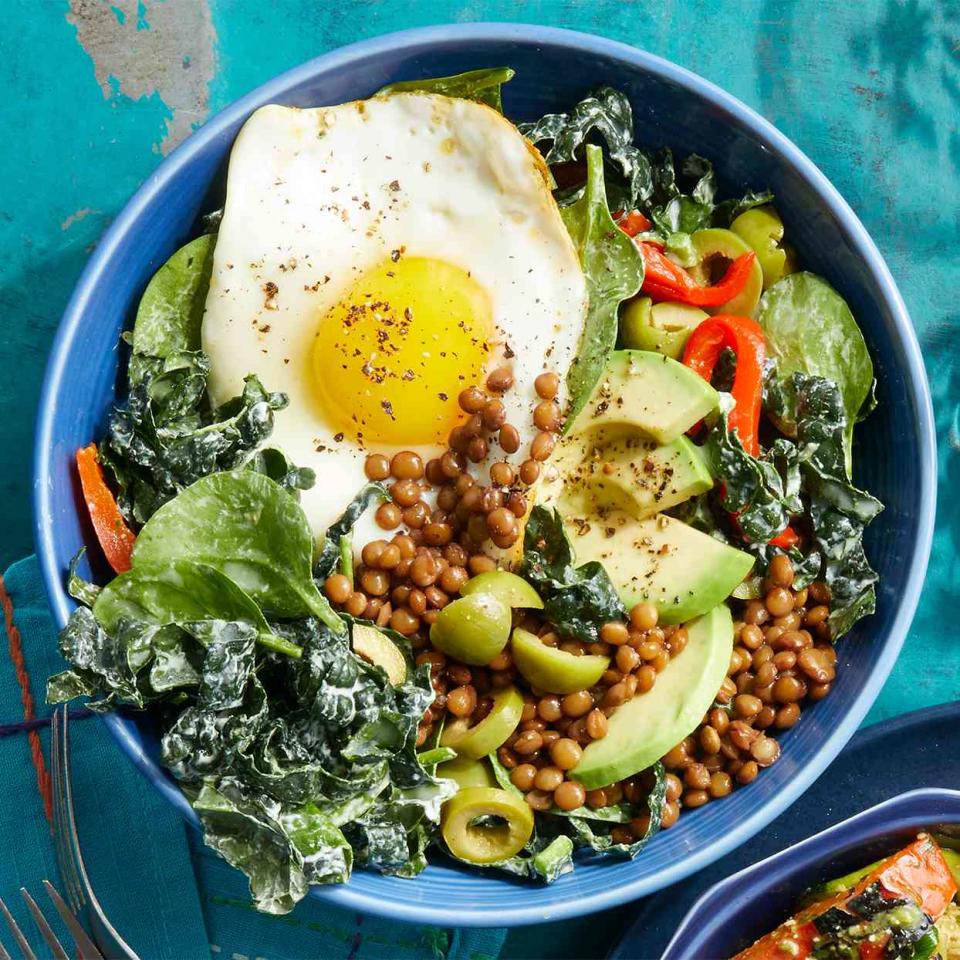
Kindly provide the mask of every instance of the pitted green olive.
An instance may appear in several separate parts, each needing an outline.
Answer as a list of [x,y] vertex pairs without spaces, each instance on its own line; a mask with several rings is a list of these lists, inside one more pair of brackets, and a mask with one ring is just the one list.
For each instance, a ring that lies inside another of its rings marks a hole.
[[471,758],[458,756],[454,759],[439,764],[436,770],[436,777],[454,780],[460,789],[475,787],[495,787],[497,783],[489,764],[485,759],[476,760]]
[[532,810],[523,799],[502,789],[482,787],[472,787],[461,790],[444,805],[441,818],[441,828],[445,842],[453,855],[468,862],[479,864],[489,864],[512,857],[525,846],[533,832],[534,818]]
[[513,630],[512,643],[512,654],[516,668],[529,683],[540,690],[552,693],[565,694],[587,689],[595,685],[609,665],[609,657],[593,655],[578,656],[544,644],[538,637],[520,628]]
[[767,289],[786,275],[796,271],[795,257],[792,248],[783,244],[784,226],[780,217],[775,208],[771,206],[763,206],[748,210],[738,216],[731,224],[731,230],[740,237],[755,251],[763,273],[763,290]]
[[443,608],[431,628],[430,639],[435,648],[467,664],[474,665],[485,665],[502,651],[508,641],[512,619],[510,607],[501,600],[489,593],[476,593],[453,601]]
[[[699,263],[689,271],[702,285],[711,285],[722,279],[730,262],[743,254],[750,252],[751,248],[740,236],[730,230],[712,228],[695,232],[692,236],[692,241],[699,257]],[[757,258],[754,262],[752,270],[742,290],[735,297],[718,307],[710,310],[711,314],[729,314],[740,316],[752,317],[756,309],[763,287],[764,273]]]
[[504,570],[495,570],[479,574],[471,578],[461,589],[461,596],[468,596],[480,593],[486,593],[495,597],[509,607],[514,608],[543,609],[544,603],[532,586],[520,576]]
[[494,694],[492,710],[483,720],[471,727],[466,718],[456,720],[446,725],[441,736],[441,745],[450,747],[457,751],[458,756],[477,760],[490,754],[503,744],[519,725],[524,705],[523,697],[515,687],[507,687]]

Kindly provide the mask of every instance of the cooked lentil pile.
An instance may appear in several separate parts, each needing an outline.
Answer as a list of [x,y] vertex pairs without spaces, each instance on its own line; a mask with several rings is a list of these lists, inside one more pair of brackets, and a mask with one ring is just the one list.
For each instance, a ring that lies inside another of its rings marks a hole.
[[[425,463],[414,451],[368,455],[365,468],[368,479],[389,483],[390,498],[376,509],[377,524],[394,535],[364,544],[353,582],[339,572],[326,579],[325,591],[332,604],[409,638],[418,664],[430,663],[436,697],[419,724],[418,745],[427,744],[441,719],[477,724],[489,714],[496,690],[525,683],[514,667],[509,646],[484,666],[468,666],[431,647],[428,629],[471,576],[498,569],[497,549],[505,566],[518,542],[529,504],[527,495],[554,449],[563,422],[557,396],[560,378],[553,372],[543,372],[534,383],[539,398],[532,415],[537,432],[519,467],[505,458],[491,464],[486,481],[470,472],[497,443],[507,457],[520,451],[520,431],[507,421],[502,397],[514,384],[507,368],[491,373],[483,389],[474,385],[461,391],[458,403],[468,419],[451,431],[447,452]],[[796,591],[790,557],[778,554],[771,563],[762,598],[742,603],[735,626],[735,645],[727,675],[712,708],[695,731],[666,754],[667,798],[660,826],[674,825],[680,812],[726,796],[778,760],[781,749],[773,733],[794,726],[804,703],[819,700],[831,690],[837,657],[828,637],[829,592],[821,582]],[[573,656],[600,654],[612,660],[596,687],[559,695],[525,689],[521,724],[497,752],[500,761],[533,810],[593,808],[643,799],[654,784],[646,773],[589,792],[566,774],[578,765],[584,746],[606,735],[608,719],[621,704],[654,688],[658,675],[687,644],[686,627],[659,624],[656,606],[644,602],[631,608],[628,620],[605,623],[597,643],[588,644],[558,635],[551,624],[531,612],[515,611],[513,623]],[[643,816],[612,832],[614,842],[629,843],[645,835],[650,818]],[[430,509],[423,495],[436,490],[436,508]]]

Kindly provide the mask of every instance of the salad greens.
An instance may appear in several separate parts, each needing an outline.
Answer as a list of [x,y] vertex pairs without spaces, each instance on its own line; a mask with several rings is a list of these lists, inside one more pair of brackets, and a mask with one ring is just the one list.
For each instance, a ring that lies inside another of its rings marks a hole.
[[283,618],[316,615],[334,632],[343,632],[343,625],[317,587],[311,574],[313,539],[304,514],[295,500],[272,480],[251,470],[212,474],[199,480],[157,511],[138,534],[133,557],[135,568],[168,566],[182,558],[212,566],[238,584],[270,616]]
[[450,76],[398,82],[382,87],[373,96],[385,95],[393,93],[415,92],[432,93],[457,98],[473,100],[486,104],[501,113],[503,112],[501,90],[503,84],[509,82],[516,73],[511,68],[501,67],[474,70]]
[[[853,430],[871,398],[874,382],[873,364],[862,334],[847,304],[827,282],[814,274],[803,272],[786,276],[767,291],[761,299],[759,319],[764,331],[771,356],[776,359],[779,372],[784,377],[795,372],[810,374],[833,380],[839,385],[846,416],[844,438],[845,464],[848,477],[852,477],[852,450]],[[779,425],[792,436],[796,429],[795,421],[782,419]]]
[[210,234],[203,234],[176,251],[153,276],[140,300],[132,336],[132,355],[129,370],[130,386],[137,385],[150,368],[150,359],[164,360],[171,355],[185,351],[194,352],[200,349],[200,334],[204,305],[209,286],[216,238]]
[[639,291],[644,275],[643,260],[635,244],[614,224],[604,194],[602,151],[596,146],[588,144],[586,151],[588,174],[587,184],[581,199],[562,209],[564,223],[577,249],[586,280],[589,302],[587,317],[577,359],[572,363],[567,377],[570,405],[567,415],[567,424],[572,424],[599,380],[610,353],[616,345],[619,304]]
[[718,483],[719,503],[725,512],[736,514],[739,541],[765,561],[772,555],[768,540],[780,533],[794,516],[808,517],[810,541],[807,548],[790,550],[797,576],[795,582],[799,588],[821,578],[831,588],[832,602],[829,622],[834,640],[846,634],[857,620],[874,611],[876,574],[867,561],[862,541],[865,528],[883,508],[878,500],[849,483],[845,455],[848,421],[839,386],[831,380],[798,372],[782,378],[775,371],[766,378],[765,409],[774,421],[795,423],[796,439],[778,438],[756,459],[745,452],[736,434],[727,430],[725,419],[709,432],[705,448]]
[[602,564],[594,561],[576,567],[573,549],[558,510],[536,506],[531,510],[524,532],[524,550],[520,574],[536,588],[543,600],[545,617],[563,634],[590,643],[599,641],[599,631],[604,623],[625,618],[627,612]]
[[[664,148],[652,153],[636,146],[632,110],[624,93],[604,86],[581,101],[567,114],[548,114],[534,123],[520,124],[519,129],[538,147],[550,144],[544,155],[549,165],[583,162],[586,145],[598,138],[603,145],[607,162],[606,191],[607,205],[611,211],[637,209],[648,216],[654,229],[645,236],[665,243],[671,248],[685,249],[689,244],[689,234],[699,229],[712,226],[726,227],[744,210],[770,202],[774,198],[770,192],[749,192],[740,199],[715,203],[716,177],[710,160],[692,154],[676,166],[671,150]],[[584,192],[586,175],[558,192],[557,198],[561,205],[576,201]]]
[[[98,453],[116,488],[120,511],[137,533],[130,568],[102,587],[83,580],[72,563],[67,586],[79,604],[59,638],[69,668],[48,681],[49,703],[90,696],[92,710],[154,707],[161,729],[161,756],[201,819],[206,843],[248,876],[255,906],[270,913],[288,913],[312,884],[345,882],[356,865],[407,878],[425,869],[429,846],[443,847],[440,812],[458,784],[437,774],[437,765],[457,755],[440,741],[444,718],[420,729],[429,708],[444,713],[429,663],[415,665],[421,647],[399,633],[335,611],[320,588],[334,572],[354,581],[352,530],[363,512],[390,497],[383,483],[366,483],[317,545],[297,498],[315,476],[266,444],[287,398],[249,376],[240,395],[215,409],[207,397],[210,362],[201,349],[200,330],[217,237],[205,233],[173,254],[146,287],[130,338],[129,397],[114,409]],[[763,297],[759,314],[773,358],[765,377],[764,412],[781,431],[753,458],[727,423],[732,398],[724,397],[719,418],[708,420],[703,449],[716,482],[712,490],[673,509],[689,523],[750,551],[766,564],[778,549],[769,542],[792,524],[802,535],[790,552],[797,587],[823,579],[833,595],[829,623],[835,639],[874,608],[876,575],[864,555],[863,531],[883,506],[851,483],[852,426],[871,404],[874,368],[847,304],[825,282],[808,273],[780,279]],[[620,305],[642,291],[645,256],[618,224],[619,212],[640,211],[649,222],[637,239],[656,243],[672,257],[660,270],[698,260],[691,234],[706,227],[727,227],[739,213],[773,199],[763,191],[720,203],[713,165],[695,154],[676,163],[670,150],[647,151],[635,144],[632,110],[625,94],[603,87],[564,114],[551,114],[519,128],[543,153],[563,186],[554,193],[585,275],[589,304],[580,350],[567,375],[571,425],[598,382],[616,342]],[[650,793],[642,801],[541,811],[521,853],[491,865],[516,875],[549,882],[572,869],[575,850],[635,857],[658,830],[668,802],[665,766],[660,760],[643,774]],[[543,599],[545,624],[565,637],[596,644],[603,625],[628,615],[602,563],[578,564],[559,511],[535,505],[526,520],[520,573]],[[423,91],[473,99],[502,112],[501,88],[514,71],[497,68],[387,86],[377,92]],[[362,630],[398,649],[393,680],[364,646]],[[490,786],[522,796],[495,752],[481,761]],[[714,386],[730,387],[736,370],[732,352],[715,364]],[[650,825],[640,839],[628,840],[645,817]]]

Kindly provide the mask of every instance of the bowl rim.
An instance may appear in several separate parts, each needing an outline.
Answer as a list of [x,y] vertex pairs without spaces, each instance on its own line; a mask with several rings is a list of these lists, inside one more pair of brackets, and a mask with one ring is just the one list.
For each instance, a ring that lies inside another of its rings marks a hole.
[[864,810],[748,866],[716,883],[698,898],[687,913],[663,952],[662,960],[685,960],[691,948],[701,948],[698,942],[688,942],[690,937],[698,934],[696,928],[702,915],[711,917],[711,927],[730,922],[723,905],[733,903],[733,895],[750,886],[757,875],[767,874],[762,886],[766,888],[781,882],[796,870],[825,861],[833,854],[901,829],[916,829],[940,816],[960,823],[960,791],[944,788],[919,788],[895,796]]
[[[917,606],[931,548],[936,504],[936,444],[931,397],[918,342],[903,300],[881,254],[857,216],[817,166],[782,133],[750,107],[693,72],[626,43],[576,31],[524,23],[481,22],[468,24],[443,24],[393,32],[337,48],[274,77],[224,108],[179,145],[133,195],[101,240],[76,284],[53,341],[40,396],[34,451],[34,511],[36,544],[43,583],[57,625],[64,625],[72,608],[56,558],[52,511],[54,434],[60,393],[67,362],[93,289],[101,282],[118,247],[155,193],[191,162],[197,154],[262,103],[269,102],[315,74],[389,51],[426,49],[464,41],[542,43],[577,54],[587,53],[649,73],[683,88],[741,126],[762,147],[776,154],[799,175],[836,219],[840,233],[865,264],[891,314],[894,332],[901,342],[906,385],[917,411],[921,491],[916,540],[904,588],[887,627],[887,636],[865,684],[813,758],[783,790],[713,842],[687,854],[655,876],[630,881],[587,895],[572,887],[566,901],[539,905],[539,896],[524,896],[525,906],[472,908],[428,903],[398,903],[363,892],[354,885],[312,888],[310,894],[332,904],[399,920],[465,926],[508,926],[568,918],[619,905],[675,883],[739,846],[791,805],[844,747],[875,700],[900,651]],[[104,717],[110,731],[131,760],[190,822],[198,821],[184,796],[143,751],[122,716],[113,713]]]

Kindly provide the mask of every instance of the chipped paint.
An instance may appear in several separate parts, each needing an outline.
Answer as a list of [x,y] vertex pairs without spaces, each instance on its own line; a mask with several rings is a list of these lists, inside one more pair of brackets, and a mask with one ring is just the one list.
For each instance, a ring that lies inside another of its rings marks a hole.
[[209,86],[216,68],[216,34],[206,0],[164,0],[158,3],[139,0],[120,0],[111,6],[98,0],[70,0],[67,20],[76,28],[78,40],[93,62],[96,79],[106,100],[122,96],[135,100],[157,96],[170,112],[163,135],[154,146],[165,155],[202,123],[209,111]]
[[101,212],[88,207],[84,207],[75,211],[64,219],[60,226],[61,231],[66,231],[75,223],[81,221],[90,215]]

